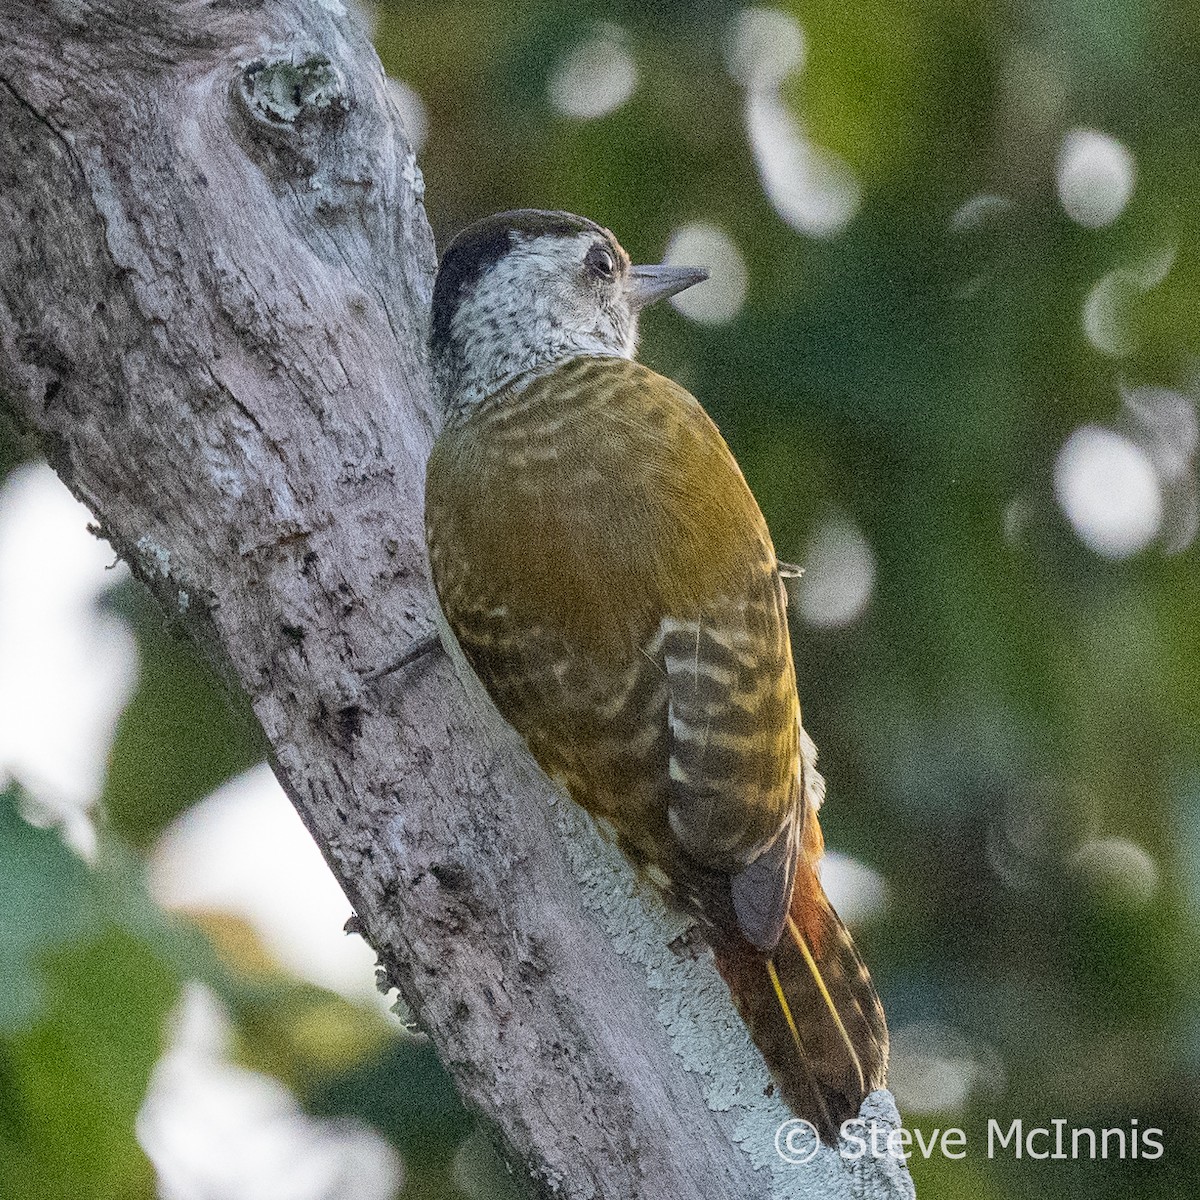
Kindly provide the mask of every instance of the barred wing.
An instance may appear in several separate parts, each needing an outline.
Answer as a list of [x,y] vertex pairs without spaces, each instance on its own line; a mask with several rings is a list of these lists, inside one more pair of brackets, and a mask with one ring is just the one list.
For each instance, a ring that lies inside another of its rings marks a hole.
[[798,705],[777,560],[760,510],[715,425],[686,391],[644,367],[622,359],[575,360],[496,397],[440,439],[429,466],[427,499],[432,565],[442,607],[474,670],[548,773],[562,779],[580,804],[614,824],[632,855],[665,871],[698,867],[730,876],[736,923],[755,945],[773,946],[786,916],[797,847],[805,830]]

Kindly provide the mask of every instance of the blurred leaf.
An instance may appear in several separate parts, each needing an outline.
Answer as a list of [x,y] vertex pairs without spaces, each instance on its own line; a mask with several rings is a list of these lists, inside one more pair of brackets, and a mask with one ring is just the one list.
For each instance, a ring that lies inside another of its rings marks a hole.
[[[242,1065],[277,1077],[302,1098],[391,1050],[400,1033],[379,1010],[351,1002],[332,992],[295,980],[270,963],[261,949],[262,960],[254,965],[252,973],[232,972],[215,988],[230,1012],[238,1033],[237,1059]],[[229,924],[240,926],[238,944],[257,943],[256,934],[238,918],[222,916],[215,927],[212,916],[205,914],[202,923],[210,932],[219,928],[219,936],[228,946]]]
[[457,1149],[474,1127],[475,1120],[463,1107],[431,1044],[425,1038],[400,1038],[353,1069],[309,1089],[305,1104],[314,1114],[330,1117],[351,1114],[369,1122],[400,1149],[406,1165],[407,1181],[404,1199],[457,1200],[460,1194],[454,1182],[454,1160]]
[[529,1200],[532,1194],[532,1184],[515,1169],[510,1169],[497,1152],[482,1125],[478,1125],[456,1151],[454,1166],[454,1179],[460,1189],[471,1200]]
[[85,935],[95,925],[95,916],[88,907],[89,885],[86,866],[68,850],[55,830],[35,827],[21,816],[18,789],[11,787],[0,794],[0,981],[0,1038],[28,1027],[40,1017],[50,999],[39,963],[44,954]]
[[213,960],[201,940],[167,921],[145,894],[140,865],[102,832],[98,863],[91,869],[65,845],[56,830],[35,827],[21,816],[18,793],[14,788],[0,795],[0,1082],[0,1196],[36,1200],[132,1200],[153,1195],[152,1172],[134,1137],[134,1120],[164,1039],[164,1022],[184,978],[210,974]]
[[163,1024],[177,994],[179,981],[172,966],[123,929],[97,921],[98,928],[83,941],[49,947],[38,957],[47,997],[37,1022],[0,1044],[0,1069],[5,1085],[0,1091],[0,1194],[30,1200],[105,1200],[153,1196],[152,1171],[134,1138],[134,1123],[152,1068],[162,1048]]
[[128,620],[137,640],[141,665],[138,688],[121,717],[110,754],[108,773],[101,803],[115,831],[135,847],[146,849],[173,818],[235,775],[264,759],[266,749],[262,734],[244,698],[233,693],[191,643],[168,627],[160,607],[139,583],[129,581],[110,594],[106,605]]

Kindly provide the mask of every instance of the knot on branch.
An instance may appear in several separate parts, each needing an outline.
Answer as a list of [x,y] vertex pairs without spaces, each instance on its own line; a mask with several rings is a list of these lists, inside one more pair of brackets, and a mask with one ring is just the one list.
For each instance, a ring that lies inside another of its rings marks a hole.
[[294,58],[258,59],[243,67],[240,94],[246,109],[252,117],[276,126],[298,125],[314,118],[324,122],[344,114],[350,106],[341,74],[324,54],[315,51],[301,61]]
[[322,139],[337,133],[352,103],[343,75],[323,51],[311,49],[257,59],[242,65],[234,93],[255,142],[276,169],[290,175],[314,175],[318,169]]

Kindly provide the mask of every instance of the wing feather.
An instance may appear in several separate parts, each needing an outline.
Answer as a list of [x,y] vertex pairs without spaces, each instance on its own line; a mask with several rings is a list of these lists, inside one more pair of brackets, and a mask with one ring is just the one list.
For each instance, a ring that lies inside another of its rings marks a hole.
[[582,358],[511,389],[442,435],[430,461],[426,485],[432,568],[444,613],[474,671],[547,772],[563,780],[581,804],[616,824],[630,853],[656,865],[677,863],[730,878],[736,922],[755,945],[773,945],[786,918],[795,854],[805,826],[798,705],[779,567],[764,519],[718,429],[688,392],[635,362]]

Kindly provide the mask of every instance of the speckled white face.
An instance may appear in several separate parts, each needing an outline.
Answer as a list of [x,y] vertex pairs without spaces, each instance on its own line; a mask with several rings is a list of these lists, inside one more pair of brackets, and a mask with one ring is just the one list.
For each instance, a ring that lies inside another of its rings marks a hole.
[[637,346],[637,314],[628,286],[628,263],[601,234],[585,231],[572,234],[513,235],[510,248],[464,289],[450,323],[448,342],[434,358],[435,382],[449,409],[460,411],[469,410],[505,382],[524,373],[582,355],[602,355],[632,358]]

